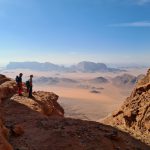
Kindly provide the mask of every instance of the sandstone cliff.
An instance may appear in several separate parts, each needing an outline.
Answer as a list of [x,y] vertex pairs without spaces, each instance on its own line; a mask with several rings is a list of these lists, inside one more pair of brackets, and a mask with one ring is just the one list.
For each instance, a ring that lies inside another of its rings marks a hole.
[[[16,86],[15,82],[8,78],[3,75],[0,75],[0,105],[2,105],[1,102],[2,104],[2,100],[4,100],[10,97],[14,94],[16,90]],[[0,150],[12,150],[12,146],[9,144],[7,140],[8,140],[9,136],[9,130],[5,127],[4,122],[4,121],[1,109],[0,110]]]
[[8,99],[6,98],[10,97],[16,92],[17,88],[16,83],[12,80],[3,75],[0,75],[0,104],[3,99]]
[[[15,94],[16,90],[16,86],[15,82],[9,79],[0,84],[0,93],[2,101],[0,105],[0,150],[63,150],[149,150],[149,147],[143,143],[135,139],[129,135],[114,128],[110,126],[101,124],[96,122],[85,121],[74,119],[64,118],[64,111],[62,107],[57,103],[58,96],[54,93],[38,91],[33,93],[34,98],[30,99],[28,98],[25,92],[22,97]],[[0,77],[5,78],[7,77],[1,76]]]
[[103,122],[106,123],[110,125],[112,125],[130,133],[131,134],[135,137],[141,140],[150,145],[150,69],[149,69],[146,76],[142,79],[137,82],[137,84],[130,97],[127,98],[120,109],[115,112],[109,117]]

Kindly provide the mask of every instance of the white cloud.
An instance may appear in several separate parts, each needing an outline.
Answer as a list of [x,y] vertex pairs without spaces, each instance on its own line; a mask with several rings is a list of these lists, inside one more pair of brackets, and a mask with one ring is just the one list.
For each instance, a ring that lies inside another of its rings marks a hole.
[[139,22],[132,22],[122,23],[112,24],[108,26],[115,27],[150,27],[150,21],[141,21]]
[[147,4],[145,3],[150,3],[150,0],[136,0],[136,3],[140,5]]

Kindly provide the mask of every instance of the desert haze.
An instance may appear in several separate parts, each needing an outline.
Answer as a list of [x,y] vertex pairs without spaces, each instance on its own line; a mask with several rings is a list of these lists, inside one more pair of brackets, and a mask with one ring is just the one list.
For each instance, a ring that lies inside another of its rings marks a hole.
[[6,69],[2,69],[0,73],[12,78],[15,79],[16,75],[18,75],[21,71],[24,75],[23,76],[24,83],[28,79],[30,74],[34,74],[34,90],[37,91],[41,90],[42,91],[48,91],[48,92],[52,91],[60,96],[59,98],[59,102],[63,107],[65,111],[65,116],[74,118],[87,120],[98,121],[107,116],[114,110],[121,105],[124,99],[129,95],[131,90],[134,86],[137,80],[146,72],[147,68],[129,68],[125,70],[123,69],[117,70],[119,69],[113,69],[113,72],[111,69],[103,71],[98,72],[85,70],[83,71],[69,71],[65,69],[65,71],[55,70],[48,71],[42,70],[38,71],[37,68],[33,70],[27,68],[23,69],[18,68],[10,68],[9,70],[10,65]]

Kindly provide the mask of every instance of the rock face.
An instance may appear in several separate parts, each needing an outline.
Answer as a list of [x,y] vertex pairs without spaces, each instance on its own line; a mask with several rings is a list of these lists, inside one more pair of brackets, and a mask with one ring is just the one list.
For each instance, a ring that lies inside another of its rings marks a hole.
[[15,81],[12,80],[3,75],[0,75],[0,104],[2,100],[12,96],[17,90],[17,87]]
[[13,150],[12,146],[8,143],[9,131],[4,125],[1,117],[0,120],[0,150]]
[[[1,106],[2,100],[3,100],[8,98],[13,95],[16,91],[16,86],[15,82],[8,78],[3,75],[0,75],[0,104]],[[5,127],[4,122],[3,115],[2,117],[2,113],[0,110],[0,150],[11,150],[13,149],[11,145],[9,144],[7,140],[8,140],[9,134],[9,130]]]
[[112,116],[108,117],[104,122],[113,126],[118,127],[130,133],[135,137],[141,140],[150,145],[150,70],[148,70],[147,75],[142,79],[138,81],[136,86],[130,97],[128,97],[122,106],[118,111],[114,112]]
[[[1,90],[0,95],[3,94],[2,102],[0,105],[0,150],[63,150],[139,150],[149,150],[149,147],[143,143],[135,139],[129,135],[113,127],[95,122],[78,120],[76,119],[64,118],[64,111],[62,107],[57,103],[58,97],[56,94],[48,92],[39,91],[33,93],[33,99],[28,98],[26,93],[23,94],[23,96],[18,96],[15,92],[16,89],[15,82],[9,80],[0,85]],[[6,92],[6,96],[4,93]],[[8,89],[9,93],[7,91]]]

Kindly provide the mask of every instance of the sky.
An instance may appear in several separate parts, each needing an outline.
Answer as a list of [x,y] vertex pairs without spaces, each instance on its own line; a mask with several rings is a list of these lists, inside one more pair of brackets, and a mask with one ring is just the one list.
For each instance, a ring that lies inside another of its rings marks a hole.
[[0,0],[0,64],[5,64],[11,61],[31,61],[50,62],[60,64],[73,64],[85,60],[97,62],[126,64],[130,63],[141,64],[150,64],[150,0]]

